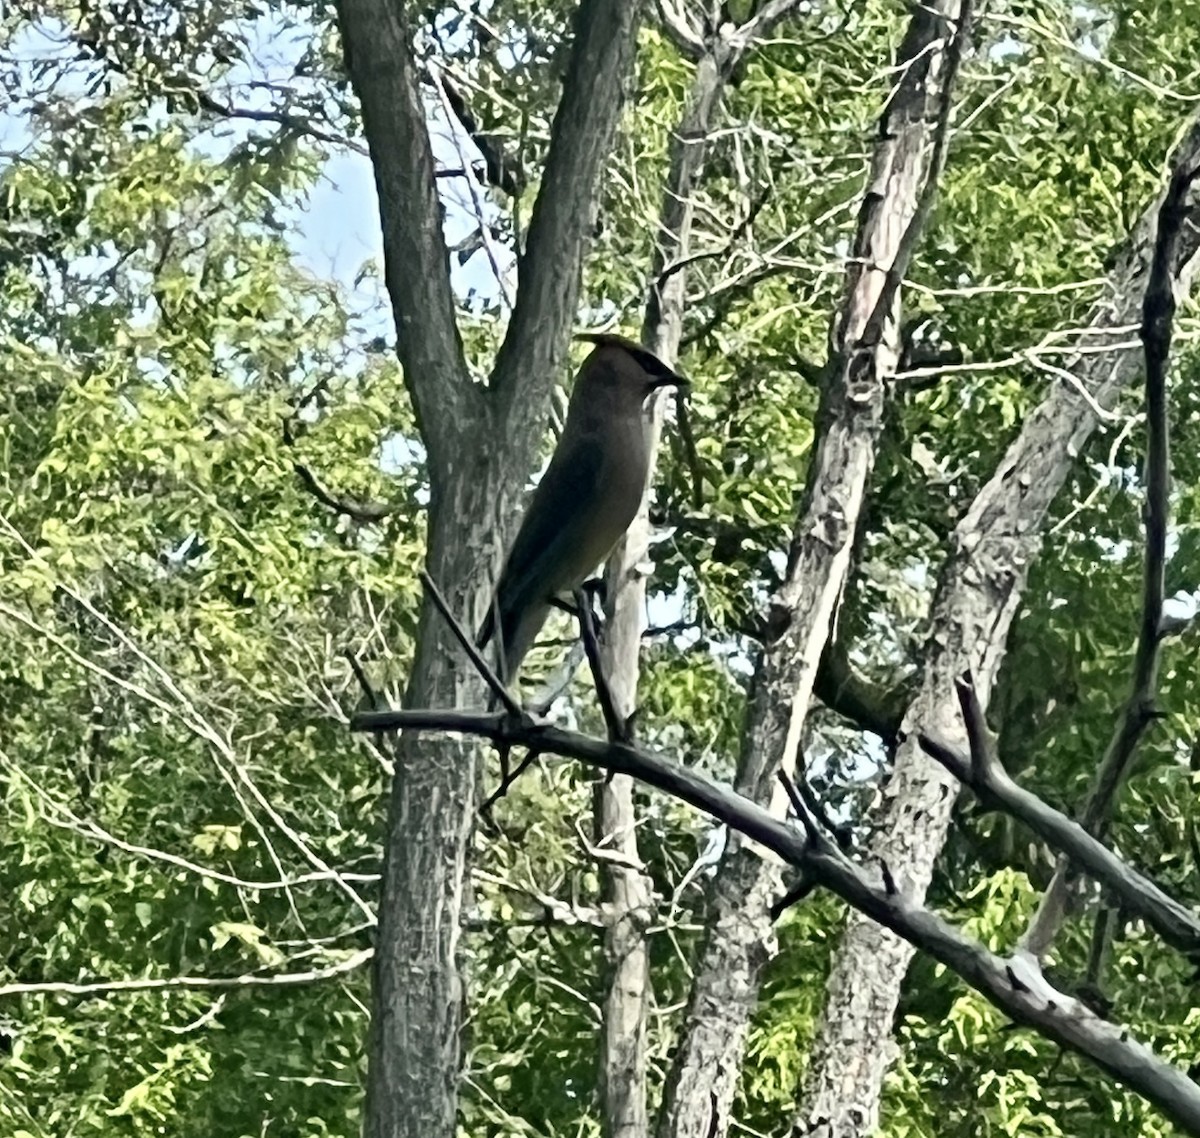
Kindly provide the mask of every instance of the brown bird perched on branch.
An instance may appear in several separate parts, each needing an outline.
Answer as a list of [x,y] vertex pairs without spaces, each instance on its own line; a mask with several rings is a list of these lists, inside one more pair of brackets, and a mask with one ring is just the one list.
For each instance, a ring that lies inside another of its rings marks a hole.
[[549,613],[553,599],[573,593],[606,558],[635,517],[649,479],[651,454],[646,397],[663,386],[684,387],[688,382],[636,342],[611,334],[587,334],[577,337],[597,345],[581,366],[572,390],[565,425],[548,468],[534,492],[506,560],[491,605],[476,639],[481,648],[494,638],[499,624],[499,653],[505,682],[510,684]]

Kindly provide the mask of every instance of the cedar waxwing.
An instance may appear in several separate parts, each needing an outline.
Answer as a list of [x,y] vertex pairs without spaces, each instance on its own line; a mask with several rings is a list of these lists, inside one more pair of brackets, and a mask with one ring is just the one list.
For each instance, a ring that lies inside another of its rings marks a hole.
[[481,648],[493,638],[498,613],[502,679],[510,684],[548,615],[554,598],[573,593],[605,559],[636,516],[650,475],[650,425],[644,402],[653,391],[664,386],[686,386],[688,382],[635,342],[613,334],[588,334],[577,337],[597,345],[579,370],[569,402],[564,428],[547,470],[535,490],[507,558],[477,640]]

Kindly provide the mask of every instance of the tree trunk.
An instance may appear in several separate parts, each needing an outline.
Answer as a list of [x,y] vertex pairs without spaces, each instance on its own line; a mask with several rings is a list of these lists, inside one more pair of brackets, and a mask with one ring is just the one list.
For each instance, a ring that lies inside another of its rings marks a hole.
[[[621,853],[626,864],[605,863],[606,919],[605,955],[608,968],[600,1083],[604,1132],[617,1138],[643,1138],[649,1131],[646,1097],[645,1056],[646,1018],[650,985],[645,930],[653,902],[648,879],[639,869],[632,777],[616,774],[597,787],[595,811],[596,836]],[[739,29],[715,29],[702,44],[686,105],[673,133],[651,273],[652,282],[641,334],[642,343],[668,364],[675,364],[681,338],[688,273],[679,263],[688,256],[694,206],[693,191],[702,174],[712,122],[729,77],[741,59],[796,6],[796,0],[775,0]],[[635,710],[646,581],[644,566],[650,555],[649,488],[637,517],[608,562],[607,575],[610,600],[604,647],[604,664],[618,715],[625,719]],[[652,403],[652,451],[656,451],[662,424],[663,396],[657,396]]]
[[[650,987],[645,931],[653,911],[650,881],[640,868],[633,797],[634,780],[628,775],[614,775],[597,786],[595,798],[596,839],[623,856],[623,863],[603,863],[606,924],[604,949],[607,968],[600,1076],[602,1124],[608,1138],[645,1138],[649,1131],[646,1091],[646,1019]],[[646,595],[645,563],[649,557],[651,527],[648,514],[652,493],[649,486],[638,515],[606,565],[609,600],[602,657],[617,714],[625,720],[636,708],[640,648]],[[707,133],[724,84],[724,74],[714,56],[706,53],[698,64],[686,107],[672,138],[670,169],[663,199],[651,278],[657,283],[666,267],[687,255],[693,209],[692,190],[704,160]],[[642,332],[642,344],[673,366],[681,337],[687,271],[681,268],[652,288]],[[652,453],[656,452],[662,424],[663,396],[658,395],[651,404]]]
[[[374,1002],[371,1029],[366,1135],[370,1138],[451,1138],[456,1132],[459,1037],[464,997],[458,958],[468,844],[477,806],[481,751],[475,739],[404,734],[398,746],[385,838],[385,860],[374,966]],[[475,627],[488,604],[491,564],[474,552],[493,539],[491,479],[460,472],[449,495],[432,507],[428,570],[466,627]],[[482,683],[438,612],[428,602],[423,606],[413,675],[404,699],[407,707],[483,707]]]
[[[758,658],[735,789],[782,812],[785,801],[774,791],[776,772],[793,766],[817,670],[849,568],[853,541],[875,456],[889,377],[894,373],[897,356],[898,288],[904,257],[911,253],[940,105],[945,110],[946,46],[961,8],[957,0],[916,8],[899,54],[899,82],[883,114],[848,275],[846,294],[835,334],[835,357],[822,399],[817,444],[793,538],[785,581],[770,605],[767,641]],[[780,888],[778,870],[749,842],[733,833],[711,889],[709,925],[696,969],[681,1041],[669,1077],[658,1132],[661,1138],[713,1138],[727,1133],[749,1017],[757,1001],[760,969],[775,947],[767,909]]]
[[[486,391],[468,375],[456,322],[440,203],[411,36],[416,6],[391,0],[337,0],[347,65],[360,104],[379,197],[386,281],[397,330],[398,352],[428,458],[430,485],[428,569],[464,625],[475,629],[488,601],[492,572],[507,543],[518,500],[543,432],[549,401],[566,349],[605,161],[609,155],[636,49],[641,0],[582,0],[575,14],[570,59],[539,193],[532,212],[512,317]],[[463,995],[457,956],[468,844],[476,808],[479,767],[477,748],[455,739],[404,736],[399,744],[385,839],[384,875],[374,967],[373,1013],[365,1131],[369,1138],[455,1138],[457,1086]],[[446,625],[425,599],[419,641],[406,699],[409,705],[450,708],[481,704],[482,689]]]
[[[873,853],[885,861],[902,892],[915,903],[924,898],[959,789],[953,777],[920,750],[917,730],[966,746],[953,680],[969,667],[984,707],[999,671],[1009,627],[1019,605],[1029,566],[1038,553],[1045,516],[1099,420],[1093,408],[1073,385],[1059,383],[1033,411],[997,469],[956,528],[936,596],[921,687],[904,717],[904,735],[884,797],[884,808]],[[902,981],[914,949],[860,914],[852,913],[828,985],[828,1001],[807,1072],[798,1132],[818,1138],[866,1138],[878,1126],[881,1085],[894,1048],[890,1032]],[[1099,330],[1136,323],[1148,273],[1158,202],[1144,214],[1117,260],[1104,297],[1093,312],[1089,327]],[[1126,348],[1111,355],[1083,355],[1071,369],[1099,406],[1108,408],[1140,370],[1140,351]],[[1200,235],[1191,225],[1183,233],[1175,268],[1180,289],[1189,288]],[[1200,157],[1200,130],[1193,125],[1182,152]]]

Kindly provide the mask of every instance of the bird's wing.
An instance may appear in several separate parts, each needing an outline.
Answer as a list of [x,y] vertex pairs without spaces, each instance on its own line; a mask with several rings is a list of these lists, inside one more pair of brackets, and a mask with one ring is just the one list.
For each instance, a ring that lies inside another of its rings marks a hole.
[[482,647],[493,636],[495,612],[499,609],[506,626],[503,630],[507,639],[513,634],[510,625],[518,611],[531,601],[550,599],[532,595],[551,577],[546,568],[571,560],[572,546],[580,540],[579,526],[569,524],[575,519],[588,519],[599,501],[604,451],[599,436],[588,434],[577,437],[567,449],[559,448],[534,492],[503,569],[494,598],[479,633],[478,644]]

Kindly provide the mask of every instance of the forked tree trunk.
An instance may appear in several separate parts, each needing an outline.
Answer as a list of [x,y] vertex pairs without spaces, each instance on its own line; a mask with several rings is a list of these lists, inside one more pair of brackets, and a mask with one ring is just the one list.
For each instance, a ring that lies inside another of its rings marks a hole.
[[[513,313],[487,389],[473,383],[463,360],[419,73],[411,42],[419,7],[391,0],[337,0],[348,69],[359,99],[379,197],[386,281],[396,323],[398,352],[427,454],[431,489],[427,566],[465,626],[476,627],[545,423],[550,394],[564,359],[599,188],[635,55],[641,0],[582,0],[575,14],[570,57],[538,197],[531,216]],[[365,1133],[371,1138],[453,1138],[455,1134],[463,994],[457,957],[468,844],[476,807],[479,765],[476,748],[454,739],[409,736],[399,744],[386,832],[384,878],[376,948]],[[480,704],[481,690],[459,648],[426,599],[407,703],[412,706],[452,708]]]

